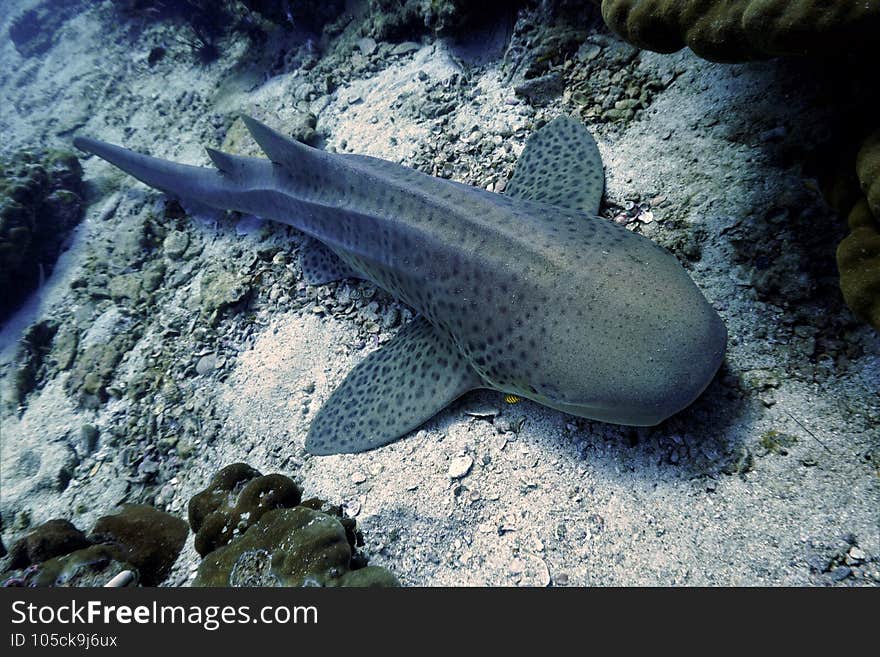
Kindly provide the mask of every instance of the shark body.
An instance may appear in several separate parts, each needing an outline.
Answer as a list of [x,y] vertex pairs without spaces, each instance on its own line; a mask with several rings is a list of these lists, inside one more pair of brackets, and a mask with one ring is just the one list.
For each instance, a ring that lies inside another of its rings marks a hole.
[[313,284],[353,276],[367,279],[417,310],[420,316],[356,366],[313,419],[305,445],[314,455],[363,451],[391,442],[419,426],[463,393],[481,387],[524,397],[574,415],[626,425],[653,426],[686,407],[702,393],[723,361],[727,332],[720,318],[675,258],[649,240],[596,216],[604,185],[602,163],[594,141],[580,122],[561,116],[531,136],[504,195],[423,174],[390,162],[365,156],[327,153],[291,140],[252,119],[242,117],[268,159],[238,157],[207,149],[217,170],[177,164],[84,137],[76,138],[76,146],[103,158],[152,187],[220,209],[237,210],[292,225],[321,243],[302,261],[305,273]]

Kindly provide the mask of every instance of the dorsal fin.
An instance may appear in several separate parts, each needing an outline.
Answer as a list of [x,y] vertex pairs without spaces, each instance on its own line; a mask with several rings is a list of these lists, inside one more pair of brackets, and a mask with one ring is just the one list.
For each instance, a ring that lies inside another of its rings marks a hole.
[[206,147],[206,151],[215,167],[222,173],[231,174],[235,172],[236,168],[234,157],[229,154],[225,153],[209,147]]
[[597,214],[604,189],[604,171],[597,145],[583,124],[565,115],[558,117],[530,136],[516,166],[515,172],[505,190],[505,194],[522,199],[544,203],[593,215]]
[[236,180],[241,180],[249,177],[253,178],[258,172],[264,172],[270,163],[266,158],[235,155],[226,153],[206,146],[206,151],[217,170],[226,177]]
[[261,149],[271,161],[290,169],[296,169],[305,157],[314,157],[318,155],[326,155],[324,152],[310,147],[285,136],[264,124],[242,113],[241,118],[250,133]]

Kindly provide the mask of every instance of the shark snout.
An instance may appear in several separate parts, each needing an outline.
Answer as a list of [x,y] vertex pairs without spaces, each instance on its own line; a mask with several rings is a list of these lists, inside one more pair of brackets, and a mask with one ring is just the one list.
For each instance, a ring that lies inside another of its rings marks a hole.
[[[538,388],[548,405],[571,414],[612,423],[633,426],[654,426],[690,406],[707,388],[715,376],[723,360],[727,342],[727,330],[717,313],[706,303],[706,312],[699,330],[695,330],[696,323],[692,322],[685,330],[665,333],[664,339],[642,344],[644,350],[637,356],[619,360],[616,369],[606,369],[603,376],[583,375],[583,386],[578,389],[574,385],[562,388],[549,385]],[[589,365],[585,363],[581,371],[590,372]]]
[[726,350],[727,330],[719,316],[707,305],[707,309],[703,331],[688,331],[685,335],[679,336],[681,343],[673,352],[672,358],[657,368],[650,391],[646,391],[647,397],[645,406],[656,409],[656,418],[652,424],[657,424],[690,406],[706,389],[714,378],[720,367]]

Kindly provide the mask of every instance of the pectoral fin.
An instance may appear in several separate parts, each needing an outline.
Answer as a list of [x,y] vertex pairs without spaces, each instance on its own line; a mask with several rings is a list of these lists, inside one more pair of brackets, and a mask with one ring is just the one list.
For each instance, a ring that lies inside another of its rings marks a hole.
[[300,262],[306,282],[311,285],[319,285],[349,278],[363,278],[327,247],[315,239],[308,239],[300,253]]
[[526,146],[517,163],[515,171],[505,190],[506,195],[552,205],[593,215],[597,214],[604,189],[604,171],[597,145],[583,124],[567,116],[560,116],[541,128],[528,139]]
[[464,393],[481,385],[481,381],[451,340],[423,319],[417,319],[405,327],[395,338],[361,362],[332,394],[313,420],[306,442],[306,450],[317,455],[360,452],[392,442],[419,426]]

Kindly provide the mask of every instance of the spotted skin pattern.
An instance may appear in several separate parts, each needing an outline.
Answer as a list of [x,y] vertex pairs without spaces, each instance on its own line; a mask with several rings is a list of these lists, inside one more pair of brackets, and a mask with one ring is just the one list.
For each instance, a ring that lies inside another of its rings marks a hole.
[[530,138],[505,195],[495,194],[367,156],[331,154],[294,142],[251,118],[242,118],[268,159],[239,157],[208,150],[217,170],[166,162],[88,138],[77,138],[76,145],[111,162],[152,187],[215,207],[246,212],[292,225],[321,243],[324,248],[308,268],[320,281],[352,273],[377,285],[421,313],[419,318],[355,368],[314,417],[305,445],[314,455],[361,451],[392,442],[414,429],[469,389],[488,388],[515,395],[579,416],[628,425],[654,425],[686,407],[705,389],[720,365],[726,345],[726,330],[719,317],[675,258],[654,243],[595,215],[605,182],[596,144],[581,124],[564,116],[552,121]]
[[351,278],[359,278],[358,274],[347,265],[329,249],[316,240],[307,238],[300,253],[300,263],[304,278],[308,284],[316,286],[335,281]]

